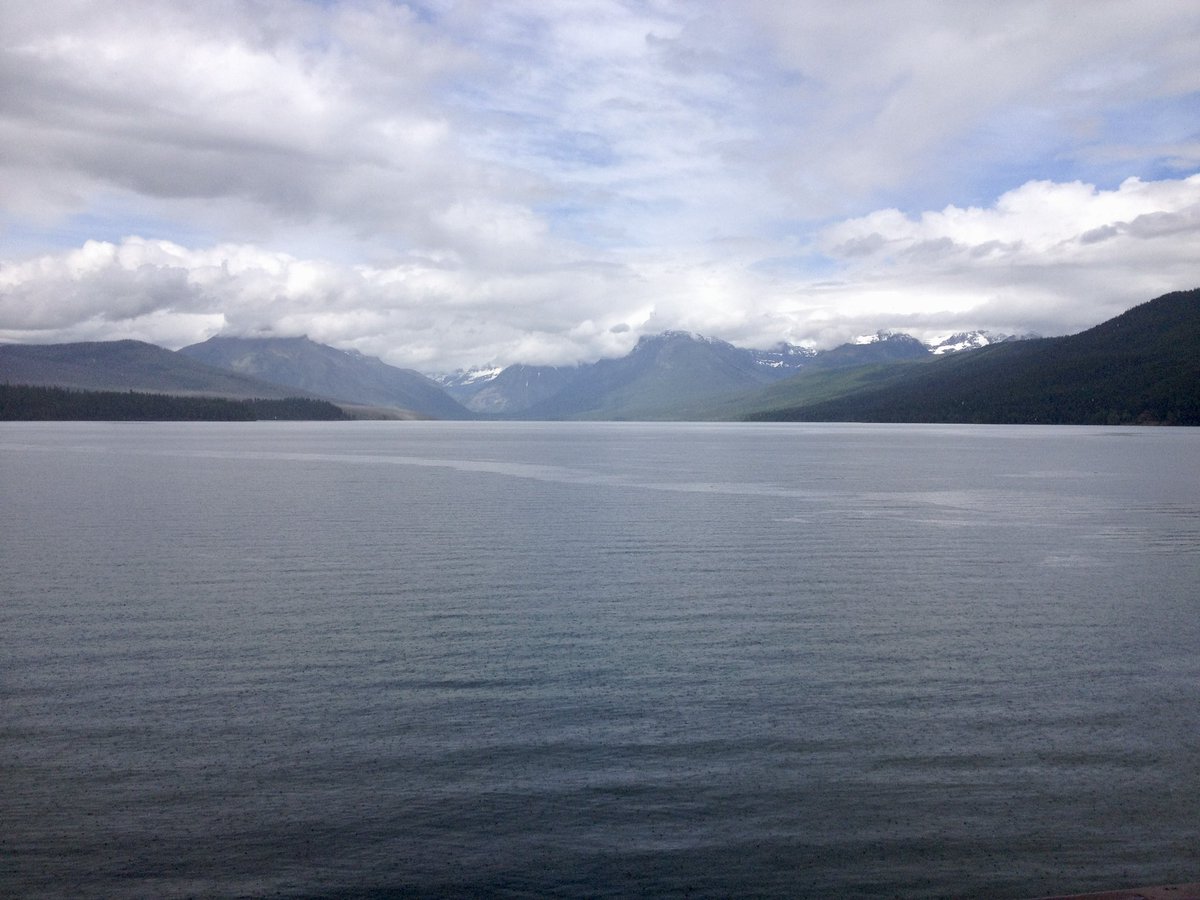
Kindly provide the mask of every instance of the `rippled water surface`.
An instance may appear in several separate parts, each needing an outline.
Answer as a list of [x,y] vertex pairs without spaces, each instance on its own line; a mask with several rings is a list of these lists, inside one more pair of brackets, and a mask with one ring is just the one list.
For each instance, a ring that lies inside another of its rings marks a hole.
[[880,896],[1025,896],[1197,879],[1200,874],[1200,430],[816,425],[378,423],[6,424],[0,428],[0,893],[19,896]]

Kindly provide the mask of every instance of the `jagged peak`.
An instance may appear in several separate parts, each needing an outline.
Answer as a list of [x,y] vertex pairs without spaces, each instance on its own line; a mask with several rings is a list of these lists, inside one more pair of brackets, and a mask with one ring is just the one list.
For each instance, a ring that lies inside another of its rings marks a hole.
[[959,352],[964,350],[977,349],[1004,340],[1006,336],[980,330],[964,332],[956,332],[930,344],[931,352],[937,355]]
[[886,342],[921,343],[918,339],[907,333],[888,329],[882,329],[872,334],[860,336],[848,343],[856,345],[867,345]]

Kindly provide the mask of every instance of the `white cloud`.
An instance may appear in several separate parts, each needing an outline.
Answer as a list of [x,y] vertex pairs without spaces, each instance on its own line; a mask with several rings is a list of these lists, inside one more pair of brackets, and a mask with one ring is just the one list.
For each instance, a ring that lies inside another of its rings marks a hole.
[[939,212],[927,212],[911,218],[895,210],[882,210],[826,228],[821,237],[826,251],[835,255],[870,256],[911,254],[923,245],[949,241],[954,250],[967,249],[975,259],[1010,259],[1015,255],[1052,264],[1056,261],[1045,254],[1064,251],[1072,242],[1091,243],[1097,239],[1096,230],[1110,229],[1107,234],[1128,233],[1132,222],[1144,216],[1194,216],[1200,204],[1200,175],[1181,180],[1144,182],[1136,178],[1127,179],[1116,190],[1098,190],[1095,186],[1076,182],[1064,184],[1035,180],[1002,195],[991,208],[949,206]]
[[[307,334],[314,339],[379,355],[399,364],[433,368],[471,365],[482,358],[514,363],[534,349],[539,361],[570,362],[599,350],[630,344],[635,337],[615,338],[607,330],[623,321],[610,299],[614,276],[607,270],[572,269],[504,274],[482,279],[462,267],[417,260],[385,268],[345,265],[297,258],[240,244],[194,250],[164,241],[129,238],[119,243],[89,242],[79,249],[0,266],[0,339],[50,341],[90,339],[102,335],[143,338],[176,347],[217,334]],[[580,328],[583,322],[597,323],[594,329]]]
[[118,243],[89,242],[83,248],[0,266],[0,339],[69,340],[101,335],[134,336],[176,346],[216,334],[308,334],[313,339],[382,356],[397,364],[436,370],[486,363],[539,362],[567,363],[626,352],[640,334],[680,327],[762,347],[784,339],[830,345],[886,326],[928,337],[963,328],[1062,333],[1079,330],[1158,294],[1197,283],[1195,248],[1200,245],[1200,176],[1148,183],[1132,178],[1109,192],[1078,183],[1029,182],[985,208],[948,208],[911,217],[889,209],[830,225],[818,236],[819,247],[841,266],[835,281],[783,279],[757,273],[749,256],[645,258],[623,266],[588,265],[501,267],[484,275],[458,261],[417,258],[387,267],[338,264],[233,244],[195,250],[164,241],[130,238]]
[[1137,302],[1200,283],[1195,251],[1200,244],[1200,176],[1147,183],[1133,177],[1111,191],[1080,183],[1030,182],[1003,195],[990,208],[948,208],[911,217],[890,209],[831,225],[819,237],[824,252],[843,261],[845,284],[837,289],[841,304],[849,302],[864,315],[892,318],[888,324],[929,331],[933,323],[1004,330],[1033,328],[1048,333],[1072,332],[1117,314]]
[[[1195,143],[1186,114],[1156,119],[1162,134],[1146,135],[1141,103],[1185,102],[1200,89],[1200,72],[1194,64],[1196,40],[1200,37],[1200,11],[1164,0],[1133,4],[1119,0],[1090,2],[1085,16],[1075,5],[1011,0],[974,4],[898,0],[890,3],[786,4],[757,0],[749,5],[778,66],[794,75],[790,90],[772,95],[777,109],[803,108],[806,132],[776,156],[778,181],[797,199],[842,211],[863,195],[886,196],[905,183],[931,188],[975,180],[995,166],[1033,158],[1050,163],[1096,158],[1102,147],[1121,142],[1134,158],[1169,156],[1168,141],[1192,138],[1179,151]],[[1200,165],[1193,149],[1188,168]]]
[[459,149],[446,114],[431,98],[438,80],[470,64],[470,54],[432,35],[403,8],[387,4],[335,7],[323,14],[307,4],[281,4],[259,19],[260,8],[234,3],[196,7],[100,3],[86,8],[84,20],[52,16],[5,15],[4,77],[21,90],[6,92],[0,111],[0,136],[11,150],[0,189],[3,202],[28,210],[41,195],[49,213],[85,210],[97,194],[120,194],[155,215],[170,217],[182,202],[199,199],[223,203],[234,217],[219,224],[234,232],[262,228],[261,221],[240,222],[238,204],[248,203],[284,225],[300,222],[403,242],[420,242],[436,231],[430,220],[461,196],[506,193],[479,182],[481,172]]

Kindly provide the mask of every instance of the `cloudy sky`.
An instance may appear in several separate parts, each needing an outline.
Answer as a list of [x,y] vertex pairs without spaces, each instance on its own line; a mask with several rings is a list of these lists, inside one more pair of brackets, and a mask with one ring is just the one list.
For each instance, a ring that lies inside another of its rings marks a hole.
[[639,335],[680,328],[762,348],[783,340],[827,346],[885,327],[930,338],[963,328],[1074,333],[1166,291],[1200,286],[1200,4],[1181,0],[906,2],[735,0],[208,0],[204,3],[42,0],[0,4],[0,340],[32,343],[137,337],[173,348],[219,335],[301,335],[426,371],[522,361],[564,363],[626,353]]

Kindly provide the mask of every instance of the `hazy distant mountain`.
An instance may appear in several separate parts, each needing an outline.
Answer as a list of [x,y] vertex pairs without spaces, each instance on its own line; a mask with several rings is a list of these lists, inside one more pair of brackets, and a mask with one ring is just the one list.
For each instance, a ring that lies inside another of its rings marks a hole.
[[884,333],[861,344],[848,344],[825,352],[784,344],[767,351],[738,348],[724,341],[675,331],[642,338],[628,356],[578,367],[576,375],[558,394],[525,410],[524,416],[532,418],[704,418],[724,401],[811,370],[829,370],[929,357],[931,351],[919,341],[908,335]]
[[738,348],[726,342],[684,332],[674,331],[642,338],[627,356],[576,367],[574,374],[557,393],[525,410],[521,417],[556,419],[573,418],[618,419],[641,418],[670,418],[686,416],[689,405],[715,397],[740,392],[769,383],[788,373],[786,369],[761,363],[753,351]]
[[[559,417],[579,415],[591,416],[601,408],[621,417],[644,415],[648,411],[661,411],[673,404],[758,385],[796,373],[811,360],[815,352],[807,348],[783,343],[769,350],[745,350],[722,341],[675,330],[643,339],[625,358],[564,367],[518,365],[462,371],[434,378],[454,397],[470,409],[482,413]],[[620,396],[602,396],[615,390]]]
[[179,353],[211,365],[347,403],[401,408],[436,418],[468,418],[470,413],[430,379],[414,371],[390,366],[379,359],[313,342],[306,337],[284,338],[252,338],[214,337],[204,342],[182,348]]
[[61,387],[87,390],[136,391],[182,395],[202,395],[244,399],[249,398],[281,399],[306,394],[301,391],[222,369],[154,345],[131,340],[104,342],[89,342],[43,345],[0,345],[0,381],[12,384]]
[[763,396],[746,406],[760,410],[751,417],[770,420],[920,422],[1111,424],[1133,422],[1200,425],[1200,289],[1164,295],[1084,332],[1068,337],[995,343],[970,353],[956,353],[921,362],[849,373],[823,373],[823,379],[806,374],[773,389],[774,407],[763,409]]

